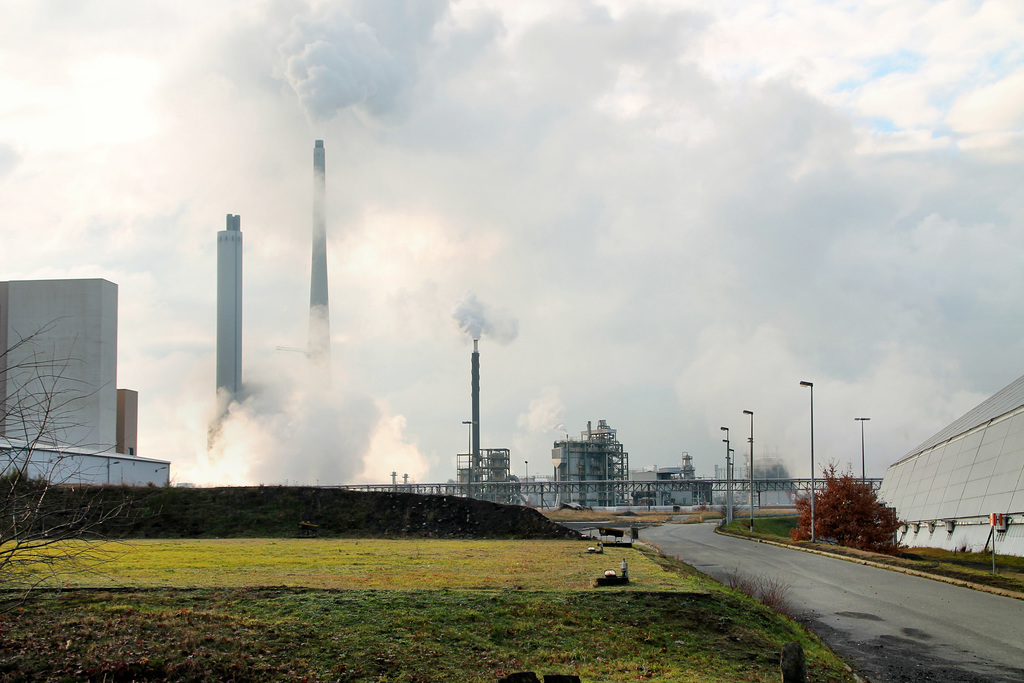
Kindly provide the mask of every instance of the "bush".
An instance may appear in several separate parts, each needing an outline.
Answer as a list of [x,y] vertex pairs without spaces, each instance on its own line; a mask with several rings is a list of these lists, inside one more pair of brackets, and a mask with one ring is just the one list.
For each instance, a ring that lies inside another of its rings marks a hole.
[[[879,502],[872,487],[849,474],[837,475],[834,463],[824,471],[824,488],[815,494],[815,512],[814,535],[817,540],[829,540],[841,545],[858,549],[893,554],[897,549],[894,535],[900,524],[895,511]],[[799,499],[796,504],[800,517],[798,525],[790,534],[793,540],[809,540],[811,536],[811,508],[809,499]]]

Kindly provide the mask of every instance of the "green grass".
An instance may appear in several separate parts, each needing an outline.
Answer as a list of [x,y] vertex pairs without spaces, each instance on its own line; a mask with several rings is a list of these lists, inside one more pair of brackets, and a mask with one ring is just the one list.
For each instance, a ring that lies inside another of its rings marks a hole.
[[[574,673],[586,681],[778,681],[778,654],[784,643],[795,640],[804,644],[813,681],[852,681],[839,659],[794,622],[714,582],[680,562],[630,549],[608,549],[605,555],[586,554],[586,544],[558,542],[354,541],[239,541],[133,542],[105,574],[109,586],[167,586],[156,588],[81,588],[26,603],[0,616],[0,680],[156,680],[494,681],[510,672]],[[631,584],[626,588],[592,588],[591,578],[607,567],[617,568],[624,557],[630,562]]]
[[[798,525],[798,516],[785,516],[783,517],[754,517],[754,533],[781,538],[788,541],[790,537],[789,532]],[[736,517],[727,529],[744,533],[749,533],[749,517],[740,518]]]
[[60,585],[77,588],[109,587],[242,587],[258,585],[291,586],[332,589],[471,589],[586,590],[606,569],[618,570],[624,558],[629,564],[632,581],[625,590],[699,590],[692,580],[675,573],[665,572],[648,557],[629,548],[606,548],[603,554],[587,553],[587,545],[578,541],[547,541],[335,539],[225,539],[217,540],[140,540],[104,545],[108,561],[89,573],[63,577]]

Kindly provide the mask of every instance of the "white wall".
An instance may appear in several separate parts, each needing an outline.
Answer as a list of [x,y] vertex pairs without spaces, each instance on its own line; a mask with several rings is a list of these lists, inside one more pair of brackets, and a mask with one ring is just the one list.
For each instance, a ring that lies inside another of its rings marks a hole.
[[[2,431],[9,439],[34,440],[97,451],[113,450],[116,436],[117,285],[102,279],[17,281],[6,282],[5,336],[8,347],[32,336],[31,342],[9,352],[6,359],[7,416]],[[47,395],[54,401],[47,406],[36,404],[33,399]]]
[[15,468],[22,468],[28,459],[27,474],[33,478],[44,478],[61,485],[102,485],[106,484],[136,486],[156,485],[168,486],[170,478],[170,463],[165,461],[134,458],[119,454],[107,455],[64,450],[34,449],[26,459],[27,449],[9,445],[0,445],[0,474],[5,474]]

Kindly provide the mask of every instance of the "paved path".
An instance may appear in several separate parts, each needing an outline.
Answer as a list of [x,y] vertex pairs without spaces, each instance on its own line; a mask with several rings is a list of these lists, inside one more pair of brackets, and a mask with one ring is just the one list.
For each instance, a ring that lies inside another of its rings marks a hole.
[[789,584],[789,597],[795,616],[824,639],[873,683],[1024,681],[1024,601],[976,591],[931,580],[785,548],[714,534],[714,524],[672,524],[642,530],[641,539],[721,580],[732,572],[753,576],[768,575]]

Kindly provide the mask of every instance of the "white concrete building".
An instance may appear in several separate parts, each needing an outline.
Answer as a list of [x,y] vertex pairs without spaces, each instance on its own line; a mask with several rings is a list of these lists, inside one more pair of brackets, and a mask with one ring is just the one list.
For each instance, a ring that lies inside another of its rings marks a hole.
[[0,438],[0,471],[5,472],[12,468],[23,469],[29,477],[45,479],[63,485],[106,485],[144,486],[149,485],[168,486],[170,477],[170,463],[166,461],[132,457],[117,453],[98,453],[75,449],[67,449],[52,447],[28,447],[23,443],[13,442]]
[[[900,543],[913,547],[936,547],[948,549],[991,550],[991,539],[994,534],[997,553],[1024,555],[1024,377],[1021,377],[946,427],[888,468],[880,490],[880,499],[895,507],[899,518],[906,522],[898,536]],[[990,523],[992,512],[1002,516],[995,533]]]
[[137,393],[123,390],[120,402],[116,385],[117,345],[117,285],[102,279],[0,281],[0,474],[16,467],[60,483],[168,483],[170,462],[137,458]]
[[80,280],[13,281],[0,283],[0,350],[8,350],[0,360],[0,393],[5,405],[0,436],[21,441],[50,443],[96,451],[113,451],[116,441],[117,285],[102,279]]

